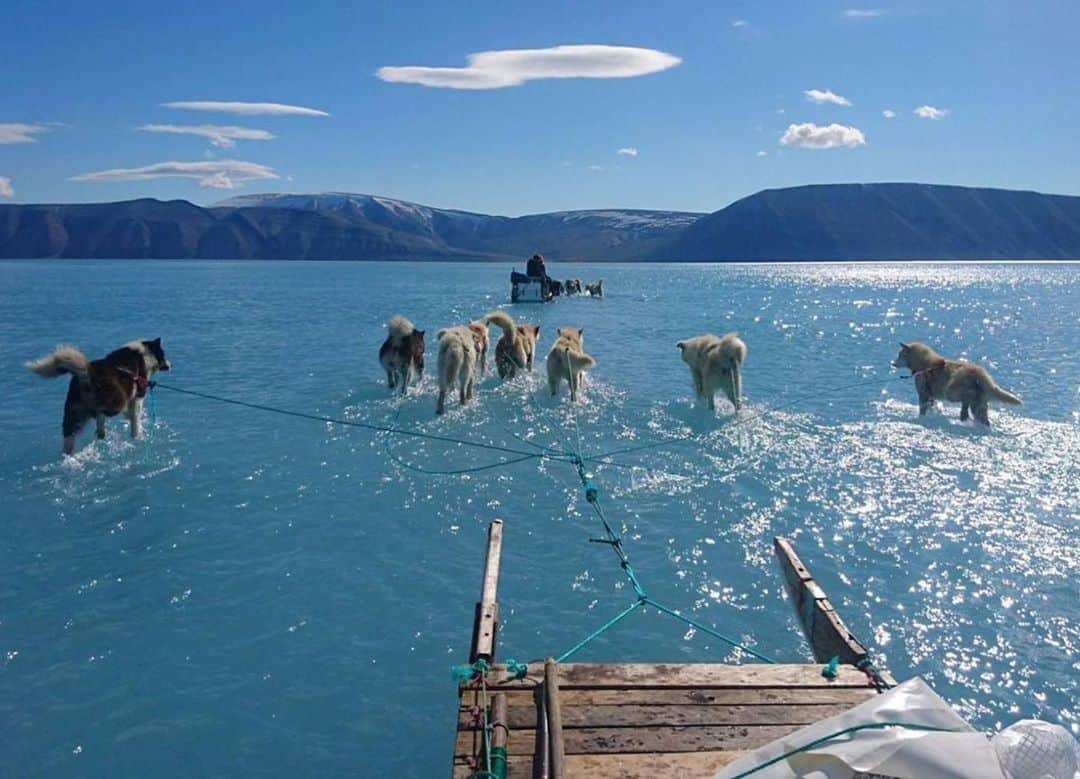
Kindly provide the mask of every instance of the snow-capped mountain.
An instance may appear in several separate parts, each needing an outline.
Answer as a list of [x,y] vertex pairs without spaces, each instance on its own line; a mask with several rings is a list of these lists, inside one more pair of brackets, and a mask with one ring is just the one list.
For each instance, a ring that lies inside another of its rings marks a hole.
[[421,239],[427,252],[437,248],[448,255],[517,258],[539,251],[553,259],[631,259],[642,256],[698,220],[703,214],[680,212],[615,209],[559,212],[513,217],[488,215],[449,209],[442,209],[375,195],[331,192],[311,194],[260,194],[235,197],[214,204],[213,209],[281,209],[319,213],[362,222]]

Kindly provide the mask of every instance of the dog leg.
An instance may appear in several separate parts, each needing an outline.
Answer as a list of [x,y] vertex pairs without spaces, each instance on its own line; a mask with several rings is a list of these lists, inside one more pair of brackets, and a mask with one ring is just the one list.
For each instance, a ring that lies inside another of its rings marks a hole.
[[445,412],[445,407],[446,387],[440,387],[437,401],[436,414],[442,416]]
[[963,400],[960,415],[960,421],[967,421],[969,418],[969,403]]
[[75,449],[76,437],[91,415],[85,407],[77,403],[70,405],[65,404],[62,426],[63,441],[62,450],[65,455],[72,455]]
[[396,385],[396,376],[395,372],[391,369],[387,369],[386,372],[388,384],[388,389],[394,389]]
[[578,398],[578,391],[579,387],[578,380],[578,374],[571,369],[568,381],[570,388],[570,398],[572,402],[576,402]]
[[973,404],[973,409],[972,409],[975,419],[983,425],[990,426],[990,423],[988,415],[988,403],[985,398],[983,398]]
[[548,381],[550,391],[552,397],[557,397],[559,384],[559,379],[549,374]]
[[128,416],[130,424],[130,430],[132,439],[137,439],[141,437],[141,419],[142,401],[138,398],[133,398],[128,407]]
[[99,412],[96,416],[96,437],[103,440],[106,436],[105,415]]
[[412,375],[412,368],[411,363],[406,363],[406,365],[401,368],[400,387],[400,394],[402,397],[406,396],[409,384],[411,383]]
[[715,393],[710,392],[706,394],[707,400],[707,406],[710,411],[715,411],[716,407],[715,402]]

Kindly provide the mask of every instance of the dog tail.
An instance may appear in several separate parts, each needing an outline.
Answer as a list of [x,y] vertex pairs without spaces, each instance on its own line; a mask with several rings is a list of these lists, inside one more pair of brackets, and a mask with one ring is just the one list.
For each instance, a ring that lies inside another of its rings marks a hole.
[[744,341],[734,332],[725,336],[722,340],[727,342],[726,354],[735,363],[736,367],[745,361],[748,352],[748,348]]
[[504,334],[508,339],[512,340],[516,337],[515,328],[515,324],[512,318],[506,312],[496,310],[487,314],[482,321],[486,324],[493,324],[501,328]]
[[594,359],[587,354],[580,352],[562,346],[557,349],[560,360],[567,363],[580,370],[589,370],[595,367],[596,363]]
[[404,338],[410,335],[415,329],[413,323],[402,315],[395,315],[388,320],[388,333],[391,338]]
[[68,345],[61,345],[56,348],[53,353],[40,359],[25,363],[27,369],[43,377],[52,378],[58,377],[64,374],[74,374],[84,381],[88,379],[89,362],[83,353],[75,347]]
[[[438,365],[439,369],[440,386],[444,387],[453,384],[457,378],[465,362],[464,350],[461,345],[449,339],[440,341]],[[445,332],[440,330],[440,335]]]
[[1022,405],[1022,399],[999,387],[989,376],[985,375],[979,377],[979,382],[984,392],[991,398],[1004,403],[1012,405]]

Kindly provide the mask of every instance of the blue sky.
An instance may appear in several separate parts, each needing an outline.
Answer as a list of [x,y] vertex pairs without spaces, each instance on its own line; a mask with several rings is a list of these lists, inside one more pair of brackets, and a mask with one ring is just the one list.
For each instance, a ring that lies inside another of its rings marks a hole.
[[[145,196],[208,203],[239,193],[334,190],[383,194],[432,205],[508,215],[578,208],[628,207],[711,211],[763,188],[850,181],[919,181],[1080,194],[1076,135],[1080,126],[1080,2],[725,3],[590,2],[468,3],[216,2],[83,3],[16,0],[5,5],[0,40],[7,78],[0,80],[0,202],[101,202]],[[469,54],[584,45],[630,47],[636,50],[574,49],[530,55],[498,54],[468,73],[376,72],[398,66],[464,68]],[[316,109],[329,116],[165,107],[178,100],[278,104]],[[404,82],[418,80],[493,87],[468,90]],[[588,77],[614,69],[621,77]]]

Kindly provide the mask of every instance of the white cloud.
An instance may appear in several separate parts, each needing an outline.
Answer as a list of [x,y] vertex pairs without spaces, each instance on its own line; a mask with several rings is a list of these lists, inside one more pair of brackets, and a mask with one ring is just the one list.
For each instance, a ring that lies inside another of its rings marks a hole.
[[0,144],[36,143],[37,140],[34,135],[47,132],[50,127],[40,124],[8,123],[6,124],[0,124]]
[[164,107],[189,110],[219,112],[247,115],[280,115],[331,116],[328,112],[316,109],[285,104],[229,101],[177,101],[162,104]]
[[896,112],[891,109],[884,109],[882,112],[883,117],[887,119],[891,119],[896,117]]
[[871,18],[880,17],[886,15],[887,10],[883,9],[848,9],[843,12],[843,16],[850,18]]
[[9,177],[0,176],[0,198],[14,198],[14,191]]
[[220,148],[229,149],[234,148],[237,140],[271,140],[276,136],[265,130],[235,126],[150,124],[135,128],[139,131],[158,133],[185,134],[199,136],[205,138],[213,145]]
[[913,112],[917,117],[926,119],[937,120],[944,118],[948,113],[948,109],[941,109],[928,105],[923,105],[916,108]]
[[272,168],[260,164],[235,160],[221,160],[219,161],[181,162],[172,161],[159,163],[137,168],[113,169],[89,173],[73,177],[73,181],[107,182],[124,181],[137,181],[171,177],[190,178],[198,181],[203,188],[232,189],[246,181],[277,179],[277,175]]
[[618,155],[633,157],[638,157],[638,148],[631,146],[626,147],[620,148],[617,152]]
[[734,28],[741,28],[749,26],[749,22],[744,19],[735,19],[731,21],[731,26]]
[[764,150],[760,150],[756,152],[756,156],[759,157],[763,157],[767,156],[767,152]]
[[493,89],[520,85],[529,80],[551,78],[623,78],[640,76],[661,71],[678,65],[681,61],[679,57],[654,49],[601,45],[565,45],[542,49],[533,49],[490,51],[470,54],[467,58],[468,66],[464,68],[411,66],[380,67],[375,73],[378,78],[386,82],[418,84],[431,87],[462,89]]
[[599,172],[604,170],[603,166],[594,164],[588,166],[588,170],[595,172]]
[[808,101],[820,104],[828,103],[843,106],[852,106],[851,101],[844,97],[836,94],[829,90],[808,89],[803,92]]
[[784,146],[791,146],[810,149],[827,149],[843,147],[853,148],[866,143],[864,134],[858,128],[836,124],[831,124],[827,126],[819,126],[813,123],[791,124],[780,139],[780,144]]

